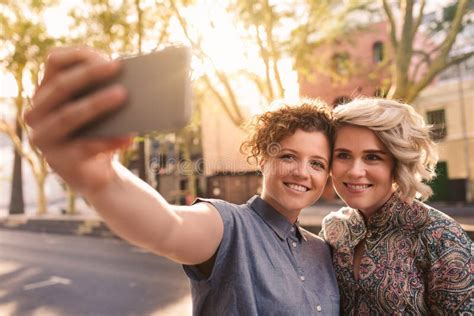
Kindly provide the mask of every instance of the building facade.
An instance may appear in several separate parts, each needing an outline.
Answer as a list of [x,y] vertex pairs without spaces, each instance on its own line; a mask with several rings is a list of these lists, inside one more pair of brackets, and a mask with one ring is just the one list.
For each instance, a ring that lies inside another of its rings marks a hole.
[[[424,116],[425,120],[433,126],[433,138],[438,143],[440,160],[437,166],[437,177],[431,184],[435,194],[431,200],[454,202],[472,202],[474,194],[474,126],[472,122],[474,118],[474,57],[461,64],[452,66],[442,73],[432,84],[422,91],[413,104],[418,113]],[[342,76],[346,76],[346,80],[337,80],[323,72],[313,71],[308,77],[300,78],[300,95],[322,99],[333,106],[360,96],[385,96],[384,88],[387,84],[388,76],[386,57],[389,53],[390,46],[386,22],[381,22],[350,35],[348,39],[327,47],[323,47],[315,51],[315,58],[324,58],[331,69]],[[324,194],[326,199],[337,198],[329,183]],[[464,49],[474,45],[463,45]]]
[[414,103],[415,109],[424,116],[428,123],[432,125],[432,136],[438,144],[440,161],[437,170],[437,179],[433,182],[437,199],[451,202],[464,201],[473,202],[474,192],[474,71],[474,56],[460,65],[455,65],[448,69],[432,84],[421,93]]

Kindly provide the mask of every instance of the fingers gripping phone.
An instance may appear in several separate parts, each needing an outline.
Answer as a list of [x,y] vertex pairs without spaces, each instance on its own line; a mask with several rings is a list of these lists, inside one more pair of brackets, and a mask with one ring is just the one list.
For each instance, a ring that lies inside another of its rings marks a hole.
[[177,131],[186,125],[190,118],[192,110],[191,99],[191,90],[190,67],[191,53],[189,48],[184,46],[170,46],[158,51],[142,55],[122,59],[122,70],[116,78],[105,84],[121,83],[128,90],[128,97],[124,104],[115,111],[111,112],[80,128],[74,135],[81,137],[101,137],[126,135],[133,132],[144,134],[154,131],[169,132]]

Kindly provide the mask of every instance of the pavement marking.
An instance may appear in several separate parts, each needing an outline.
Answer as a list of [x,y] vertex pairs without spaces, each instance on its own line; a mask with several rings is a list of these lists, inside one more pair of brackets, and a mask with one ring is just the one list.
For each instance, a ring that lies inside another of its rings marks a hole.
[[12,261],[3,261],[1,262],[0,263],[0,275],[5,275],[20,269],[23,267],[22,265],[16,262]]
[[12,301],[13,302],[9,302],[1,304],[0,305],[0,315],[15,315],[15,311],[17,311],[18,307],[18,302]]
[[56,276],[52,276],[47,280],[43,281],[29,284],[23,286],[23,290],[26,291],[34,289],[46,287],[55,285],[59,284],[68,285],[72,283],[73,282],[69,279]]

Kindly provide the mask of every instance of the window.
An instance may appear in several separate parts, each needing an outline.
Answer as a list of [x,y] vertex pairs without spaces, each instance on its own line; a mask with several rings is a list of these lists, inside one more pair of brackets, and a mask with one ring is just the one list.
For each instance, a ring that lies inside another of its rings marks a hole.
[[379,41],[378,41],[373,44],[372,52],[373,50],[373,62],[376,64],[380,63],[383,60],[384,56],[384,50],[383,43]]
[[427,113],[427,121],[431,126],[432,124],[431,135],[433,140],[441,140],[445,138],[447,134],[445,121],[445,111],[446,110],[442,109],[441,110],[429,111]]
[[332,56],[332,67],[333,69],[337,74],[341,76],[345,76],[349,75],[350,71],[350,57],[349,53],[345,52],[341,52],[343,53],[337,53]]

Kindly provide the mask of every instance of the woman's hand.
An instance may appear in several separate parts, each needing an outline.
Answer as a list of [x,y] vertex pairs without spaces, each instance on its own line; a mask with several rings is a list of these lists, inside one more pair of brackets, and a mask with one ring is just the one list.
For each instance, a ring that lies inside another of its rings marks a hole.
[[46,62],[44,78],[35,93],[33,99],[33,106],[25,115],[25,120],[31,127],[31,142],[41,150],[50,166],[73,188],[81,193],[92,192],[97,192],[110,182],[114,173],[112,166],[112,155],[113,151],[130,143],[132,137],[108,138],[71,138],[72,133],[85,124],[94,120],[103,114],[119,107],[126,100],[126,91],[122,86],[116,85],[110,86],[79,98],[74,98],[82,91],[111,78],[119,72],[120,64],[115,61],[109,61],[97,52],[87,48],[58,48],[51,52]]

